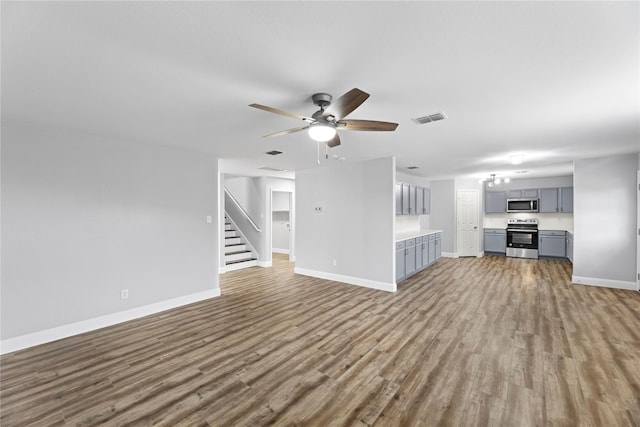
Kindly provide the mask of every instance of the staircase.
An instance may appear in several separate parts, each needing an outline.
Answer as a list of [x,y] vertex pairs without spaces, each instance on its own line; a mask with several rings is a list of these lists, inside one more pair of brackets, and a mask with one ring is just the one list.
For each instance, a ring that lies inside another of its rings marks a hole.
[[257,266],[257,258],[256,256],[244,239],[225,215],[225,271],[230,271],[237,270],[253,266]]

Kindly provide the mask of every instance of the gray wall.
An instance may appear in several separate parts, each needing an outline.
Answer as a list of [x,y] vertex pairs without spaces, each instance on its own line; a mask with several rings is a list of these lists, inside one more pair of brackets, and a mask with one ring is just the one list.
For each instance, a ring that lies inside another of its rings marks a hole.
[[[297,217],[296,244],[296,270],[300,269],[384,283],[394,287],[394,223],[395,211],[394,202],[395,161],[392,157],[364,162],[344,164],[296,172],[296,213]],[[314,207],[322,206],[322,213],[315,213]],[[335,258],[336,266],[331,264]]]
[[431,204],[430,227],[436,230],[442,230],[442,252],[449,253],[455,253],[456,247],[456,205],[455,182],[452,178],[451,180],[440,180],[431,182]]
[[[77,134],[4,126],[2,130],[2,267],[1,336],[3,340],[19,336],[218,288],[217,263],[217,161],[213,158],[193,153],[121,141],[103,140]],[[125,300],[120,300],[120,290],[128,287],[130,296]],[[212,216],[212,223],[205,222],[208,215]]]
[[606,285],[610,281],[614,281],[610,285],[615,286],[617,282],[628,282],[635,290],[637,261],[636,244],[637,192],[636,188],[638,161],[638,154],[627,155],[574,161],[574,261],[573,272],[574,278],[583,278],[577,282]]

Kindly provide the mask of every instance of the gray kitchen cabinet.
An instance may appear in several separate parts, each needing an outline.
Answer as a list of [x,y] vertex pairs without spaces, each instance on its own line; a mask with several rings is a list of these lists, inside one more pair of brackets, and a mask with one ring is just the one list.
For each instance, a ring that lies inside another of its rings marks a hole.
[[560,212],[567,213],[573,213],[573,187],[563,187],[559,189]]
[[396,215],[416,215],[429,214],[431,205],[430,200],[430,190],[431,189],[404,183],[395,183],[395,211]]
[[402,215],[406,215],[410,214],[410,185],[405,183],[401,183],[402,206]]
[[418,215],[423,214],[424,198],[424,189],[421,187],[414,187],[415,201],[415,209],[414,213]]
[[507,191],[486,191],[485,194],[485,213],[506,213],[506,207]]
[[566,256],[572,263],[573,261],[573,233],[569,232],[566,232]]
[[506,229],[486,228],[484,230],[484,252],[495,253],[506,253]]
[[396,258],[396,282],[398,282],[405,278],[406,274],[405,267],[405,241],[396,242],[396,250],[395,254]]
[[538,198],[538,189],[513,189],[507,191],[507,198],[511,199],[514,198]]
[[539,202],[539,212],[551,213],[555,213],[559,212],[564,213],[569,213],[573,212],[573,187],[562,187],[560,188],[544,188],[539,190],[540,197]]
[[421,198],[418,198],[417,209],[417,214],[429,214],[431,205],[430,202],[430,189],[426,188],[418,187],[419,193],[421,194]]
[[423,261],[423,254],[424,246],[422,240],[422,236],[415,238],[415,257],[416,271],[420,271],[424,266]]
[[416,255],[415,239],[409,239],[405,241],[405,275],[408,277],[416,272]]
[[436,241],[435,236],[436,235],[432,234],[428,236],[428,265],[432,265],[436,260]]
[[557,257],[566,258],[566,232],[562,230],[538,230],[539,248],[539,256]]
[[544,188],[539,191],[540,196],[539,201],[539,212],[550,213],[554,213],[559,211],[558,198],[558,188]]
[[402,215],[402,183],[396,183],[395,186],[395,211],[396,215]]
[[422,236],[421,238],[422,240],[422,244],[421,242],[422,248],[422,266],[425,267],[429,266],[429,251],[428,240],[428,236]]
[[435,263],[441,256],[441,233],[433,233],[428,235],[419,236],[415,238],[403,240],[395,243],[396,269],[395,279],[397,283]]

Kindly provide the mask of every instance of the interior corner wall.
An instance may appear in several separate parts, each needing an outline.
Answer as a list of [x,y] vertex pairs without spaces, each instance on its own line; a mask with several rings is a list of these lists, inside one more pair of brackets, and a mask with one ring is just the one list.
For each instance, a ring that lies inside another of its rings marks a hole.
[[431,204],[430,227],[435,230],[442,230],[442,252],[449,253],[456,253],[456,224],[455,181],[451,179],[449,180],[439,180],[431,182]]
[[[66,131],[4,125],[2,133],[1,198],[2,220],[1,335],[2,343],[72,324],[88,326],[92,319],[113,319],[119,313],[140,313],[147,309],[201,299],[219,294],[218,274],[217,159],[210,156],[168,148],[97,138]],[[129,299],[121,299],[121,289],[128,289]]]
[[636,187],[638,163],[638,154],[578,160],[574,161],[574,249],[573,282],[623,288],[635,289],[636,283],[635,275],[637,262],[636,243],[637,192]]
[[386,290],[395,291],[394,262],[394,228],[395,208],[394,204],[395,158],[385,158],[362,162],[347,163],[296,172],[296,272],[324,278]]

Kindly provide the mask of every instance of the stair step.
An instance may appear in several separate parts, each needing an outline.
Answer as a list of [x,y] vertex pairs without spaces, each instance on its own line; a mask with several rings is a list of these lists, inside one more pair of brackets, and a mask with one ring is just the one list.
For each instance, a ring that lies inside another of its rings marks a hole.
[[241,238],[236,236],[237,237],[225,237],[225,246],[229,245],[230,244],[241,244],[243,243]]
[[225,254],[248,250],[246,244],[242,243],[238,243],[236,244],[231,244],[225,245]]
[[226,262],[226,265],[230,265],[237,264],[244,262],[251,261],[257,261],[257,258],[252,258],[254,257],[250,258],[239,260],[230,261]]
[[227,264],[231,262],[243,261],[252,259],[253,255],[251,251],[245,250],[247,251],[241,251],[233,253],[225,253],[225,263]]
[[241,237],[236,234],[236,230],[225,230],[225,237]]

